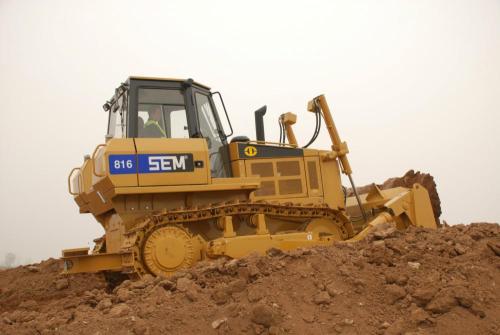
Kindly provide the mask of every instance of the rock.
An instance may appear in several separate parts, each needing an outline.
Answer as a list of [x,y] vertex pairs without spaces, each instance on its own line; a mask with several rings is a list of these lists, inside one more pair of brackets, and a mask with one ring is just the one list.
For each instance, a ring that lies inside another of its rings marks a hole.
[[12,312],[9,317],[11,321],[12,320],[14,322],[20,321],[20,320],[22,316],[22,312],[20,310],[16,310]]
[[268,334],[271,335],[278,335],[280,334],[280,330],[279,328],[275,326],[271,326],[268,331]]
[[426,287],[418,288],[413,292],[412,296],[416,301],[416,303],[420,306],[424,306],[430,302],[436,294],[438,291],[438,289],[434,287],[428,286]]
[[326,290],[331,297],[334,297],[339,295],[343,292],[335,288],[337,287],[335,283],[331,283],[326,286]]
[[222,289],[218,289],[214,291],[211,296],[214,301],[217,305],[222,305],[228,302],[230,298],[230,295],[226,292],[227,291]]
[[192,302],[197,301],[198,299],[198,294],[197,290],[193,287],[189,287],[185,292],[186,297]]
[[248,274],[250,278],[254,278],[258,276],[260,274],[260,270],[259,269],[256,265],[252,264],[250,264],[247,266],[248,270]]
[[109,315],[113,317],[120,317],[128,315],[131,311],[130,307],[126,304],[124,303],[122,303],[115,306],[110,310]]
[[132,295],[130,290],[126,288],[119,288],[117,292],[116,293],[117,297],[120,302],[125,302],[131,299]]
[[385,287],[385,289],[389,299],[389,303],[393,304],[400,299],[406,296],[406,290],[402,287],[394,284],[390,284]]
[[62,278],[55,281],[55,286],[57,290],[61,290],[65,289],[69,287],[69,280],[66,278]]
[[381,265],[383,264],[388,265],[392,265],[394,264],[394,260],[393,258],[394,252],[390,249],[380,246],[376,246],[368,250],[367,256],[368,258],[368,262],[372,264]]
[[134,325],[132,330],[134,335],[145,335],[149,334],[149,327],[146,325],[149,324],[145,321],[143,320],[140,322],[138,322]]
[[389,323],[386,321],[382,323],[380,327],[384,329],[387,329],[391,326],[390,323]]
[[28,300],[24,301],[19,304],[19,308],[21,308],[29,310],[34,310],[38,308],[38,303],[34,300]]
[[149,285],[153,283],[155,279],[155,277],[150,274],[146,274],[142,276],[141,280],[145,283],[147,284],[145,285]]
[[405,321],[402,317],[401,319],[399,319],[388,327],[384,333],[384,335],[397,335],[406,334],[405,330],[406,326]]
[[176,285],[177,290],[181,292],[185,292],[194,285],[195,285],[193,281],[189,279],[183,277],[178,279]]
[[419,308],[417,307],[410,312],[410,320],[416,324],[418,325],[426,322],[430,317],[428,313],[421,308]]
[[40,268],[36,266],[32,265],[27,266],[26,268],[28,271],[33,273],[40,272]]
[[228,287],[228,292],[232,294],[233,293],[238,293],[244,291],[247,285],[245,280],[243,279],[237,279],[229,284]]
[[486,316],[486,315],[484,311],[480,309],[475,306],[472,306],[470,310],[473,314],[479,316],[481,318],[485,318]]
[[236,274],[240,266],[240,262],[242,262],[238,259],[233,259],[227,260],[223,258],[221,258],[221,259],[217,264],[217,271],[222,274],[227,274],[232,275]]
[[259,325],[261,325],[268,328],[272,325],[276,324],[277,322],[275,315],[272,309],[262,304],[258,304],[252,309],[251,314],[251,320],[255,323]]
[[107,298],[103,298],[97,305],[96,308],[101,311],[106,310],[112,307],[113,304],[112,303],[111,299]]
[[313,297],[313,302],[316,304],[329,304],[331,299],[329,293],[325,291],[321,291]]
[[[66,310],[68,309],[75,308],[81,303],[83,302],[76,299],[71,299],[68,301],[63,305]],[[87,300],[83,301],[86,302],[86,301]]]
[[284,252],[282,250],[275,248],[271,248],[266,251],[266,254],[271,257],[275,257],[284,255]]
[[[138,280],[136,281],[131,283],[130,286],[131,289],[140,290],[145,288],[149,285],[144,281],[142,280]],[[126,286],[120,286],[123,287],[128,287]],[[117,289],[119,289],[118,287]]]
[[264,333],[266,330],[267,329],[263,326],[259,324],[252,324],[252,328],[253,328],[255,334],[259,335]]
[[211,325],[213,329],[218,329],[222,324],[227,322],[228,319],[225,317],[223,318],[221,318],[216,320],[211,323]]
[[346,319],[348,318],[345,319],[341,322],[345,325],[352,325],[354,324],[354,320],[352,319]]
[[6,324],[11,325],[15,322],[13,321],[12,320],[5,316],[5,317],[2,318],[2,321]]
[[155,286],[148,292],[148,296],[151,302],[153,302],[157,305],[161,305],[167,302],[170,294],[171,294],[171,292],[166,290],[159,286]]
[[390,272],[385,274],[386,283],[389,284],[405,285],[408,281],[409,277],[405,275],[400,273],[394,272]]
[[465,254],[468,250],[469,249],[464,246],[460,244],[456,244],[458,245],[455,245],[454,249],[458,255],[462,255]]
[[305,311],[302,315],[302,319],[308,323],[313,323],[315,320],[315,315],[311,312]]
[[497,242],[491,241],[487,243],[487,246],[494,252],[496,256],[500,256],[500,242]]
[[247,299],[248,297],[249,302],[256,302],[260,300],[264,297],[265,293],[264,292],[261,288],[253,286],[252,286],[248,288]]
[[382,223],[384,224],[380,224],[375,227],[374,226],[373,236],[377,239],[384,239],[390,237],[392,237],[397,231],[397,230],[394,223]]
[[470,293],[465,287],[461,286],[457,286],[452,289],[453,293],[453,295],[457,301],[459,305],[465,308],[471,308],[473,304],[474,300],[473,296]]
[[417,270],[420,268],[421,264],[417,262],[409,262],[407,263],[410,268]]
[[162,287],[166,290],[172,291],[171,290],[175,289],[175,283],[167,279],[162,279],[158,284],[158,286]]
[[442,314],[446,313],[451,310],[452,307],[457,306],[458,302],[455,298],[452,290],[448,289],[444,289],[440,291],[436,295],[429,303],[425,308],[425,309],[437,314]]
[[27,312],[22,312],[19,318],[18,319],[19,322],[28,322],[32,321],[36,319],[38,315],[38,313],[33,311],[25,311]]

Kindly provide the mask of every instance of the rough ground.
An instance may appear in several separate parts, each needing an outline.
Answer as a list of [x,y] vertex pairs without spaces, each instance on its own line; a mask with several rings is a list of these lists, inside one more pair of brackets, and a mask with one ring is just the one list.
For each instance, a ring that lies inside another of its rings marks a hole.
[[434,231],[412,228],[406,233],[396,232],[390,225],[376,232],[367,240],[353,244],[339,244],[329,247],[298,250],[286,253],[271,249],[264,257],[253,255],[240,260],[222,260],[200,263],[194,268],[169,279],[146,277],[138,281],[125,281],[115,287],[110,287],[101,275],[81,275],[66,277],[59,275],[60,262],[53,260],[0,272],[0,334],[314,334],[500,334],[500,228],[498,224],[477,223],[447,227]]

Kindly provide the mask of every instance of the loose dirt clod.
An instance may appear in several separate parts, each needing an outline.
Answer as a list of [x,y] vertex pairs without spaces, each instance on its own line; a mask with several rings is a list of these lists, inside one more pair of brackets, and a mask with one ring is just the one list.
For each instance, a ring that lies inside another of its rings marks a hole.
[[86,274],[61,277],[61,262],[52,259],[33,266],[37,271],[22,267],[0,271],[0,334],[201,334],[356,334],[497,334],[500,329],[500,259],[497,252],[500,241],[500,225],[480,223],[445,227],[432,231],[412,227],[402,234],[387,230],[355,244],[343,244],[282,252],[274,250],[263,256],[251,255],[240,260],[205,261],[182,273],[168,279],[146,276],[139,280],[108,283],[102,274]]

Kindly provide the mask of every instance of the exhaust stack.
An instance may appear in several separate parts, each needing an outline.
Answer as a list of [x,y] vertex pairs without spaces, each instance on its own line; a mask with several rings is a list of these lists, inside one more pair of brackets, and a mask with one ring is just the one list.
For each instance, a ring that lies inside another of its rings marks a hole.
[[266,104],[256,111],[255,112],[255,117],[256,137],[257,141],[261,141],[264,142],[265,140],[264,123],[263,118],[266,113],[267,109],[267,108]]

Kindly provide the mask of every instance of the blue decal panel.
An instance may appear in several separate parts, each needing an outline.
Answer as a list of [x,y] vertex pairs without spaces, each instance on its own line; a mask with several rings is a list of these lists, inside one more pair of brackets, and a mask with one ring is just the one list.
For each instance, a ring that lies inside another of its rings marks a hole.
[[190,172],[194,171],[193,155],[189,153],[184,154],[138,154],[138,172],[142,174],[149,173],[161,173],[184,172]]
[[109,168],[110,174],[133,174],[137,173],[136,155],[132,154],[125,154],[121,155],[109,155]]
[[109,155],[109,166],[110,174],[134,174],[139,173],[143,174],[148,173],[160,173],[183,172],[190,172],[194,171],[193,155],[189,153],[184,154],[142,154],[136,155],[132,154],[114,155]]

